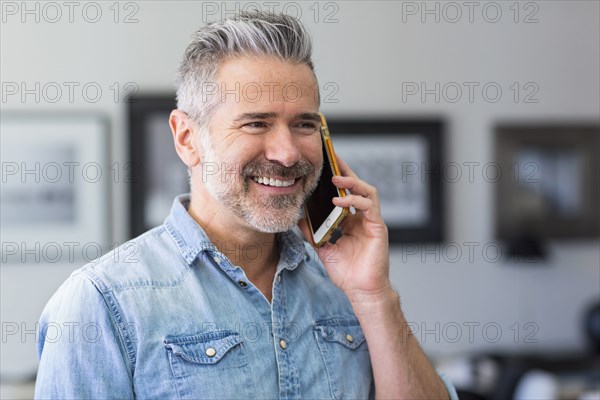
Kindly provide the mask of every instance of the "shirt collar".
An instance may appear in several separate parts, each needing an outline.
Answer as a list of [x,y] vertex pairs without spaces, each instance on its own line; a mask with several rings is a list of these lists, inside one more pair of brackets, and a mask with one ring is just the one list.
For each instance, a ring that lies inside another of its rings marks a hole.
[[214,246],[200,225],[191,217],[187,211],[190,202],[190,198],[189,194],[183,194],[174,199],[170,212],[164,223],[166,229],[176,243],[181,254],[189,265],[191,264],[200,252],[209,249],[214,249]]
[[[184,194],[176,197],[173,202],[170,213],[165,220],[164,225],[167,231],[176,243],[181,254],[190,266],[202,251],[217,252],[216,248],[206,234],[202,227],[195,221],[187,211],[190,201],[190,194]],[[276,234],[276,239],[280,245],[280,252],[279,269],[284,268],[291,270],[295,269],[306,256],[306,250],[302,239],[292,231],[287,231]]]

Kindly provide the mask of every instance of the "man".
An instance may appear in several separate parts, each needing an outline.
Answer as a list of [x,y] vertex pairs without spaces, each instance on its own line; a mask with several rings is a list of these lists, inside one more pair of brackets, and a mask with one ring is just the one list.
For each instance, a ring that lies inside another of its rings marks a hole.
[[[196,33],[183,58],[178,79],[178,109],[172,112],[169,120],[177,153],[190,171],[191,195],[177,197],[164,224],[133,240],[133,264],[114,252],[73,273],[48,303],[41,320],[40,363],[35,396],[41,398],[372,398],[457,398],[453,388],[439,378],[410,332],[390,283],[387,229],[381,217],[376,189],[359,179],[341,159],[341,176],[332,181],[337,187],[351,190],[351,196],[333,199],[335,205],[357,209],[343,224],[343,236],[335,243],[316,250],[289,230],[298,224],[303,204],[319,179],[322,163],[318,87],[311,60],[310,39],[299,21],[286,16],[258,13],[208,25]],[[54,326],[74,328],[59,339],[49,333]],[[308,236],[306,221],[302,220],[299,227]]]

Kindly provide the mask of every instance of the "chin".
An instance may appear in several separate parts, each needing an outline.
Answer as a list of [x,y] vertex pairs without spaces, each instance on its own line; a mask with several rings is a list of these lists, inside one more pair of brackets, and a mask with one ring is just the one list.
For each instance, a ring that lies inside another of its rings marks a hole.
[[296,226],[298,222],[301,217],[301,213],[299,210],[296,215],[285,219],[279,218],[272,218],[263,216],[252,218],[252,215],[247,221],[252,227],[256,230],[263,233],[276,233],[288,231]]

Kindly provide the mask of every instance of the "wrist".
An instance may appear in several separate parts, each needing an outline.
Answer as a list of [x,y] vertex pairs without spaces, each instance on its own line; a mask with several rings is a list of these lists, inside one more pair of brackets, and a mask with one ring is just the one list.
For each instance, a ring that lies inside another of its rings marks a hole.
[[358,290],[353,292],[348,296],[354,310],[357,315],[375,315],[382,312],[387,312],[391,310],[400,309],[400,299],[398,294],[390,285],[377,291],[371,291],[367,292]]

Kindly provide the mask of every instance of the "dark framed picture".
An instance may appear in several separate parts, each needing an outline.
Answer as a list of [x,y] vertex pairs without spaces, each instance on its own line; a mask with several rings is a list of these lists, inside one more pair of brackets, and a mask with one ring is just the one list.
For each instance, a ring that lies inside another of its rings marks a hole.
[[444,238],[443,194],[441,174],[443,147],[443,122],[437,119],[425,120],[396,119],[392,120],[370,119],[351,120],[337,119],[330,117],[328,123],[336,153],[345,160],[359,177],[377,188],[381,204],[382,215],[388,227],[390,243],[415,242],[441,242]]
[[175,196],[189,191],[186,168],[176,153],[168,121],[170,112],[176,108],[175,94],[168,95],[142,95],[131,98],[128,104],[129,124],[130,161],[132,167],[130,185],[130,224],[131,236],[136,236],[152,228],[161,224],[169,213],[172,202]]
[[502,240],[513,240],[520,237],[529,237],[537,239],[549,239],[590,238],[600,236],[600,160],[598,151],[600,147],[600,126],[591,124],[506,124],[497,126],[495,131],[496,159],[502,172],[501,178],[496,185],[496,236]]

